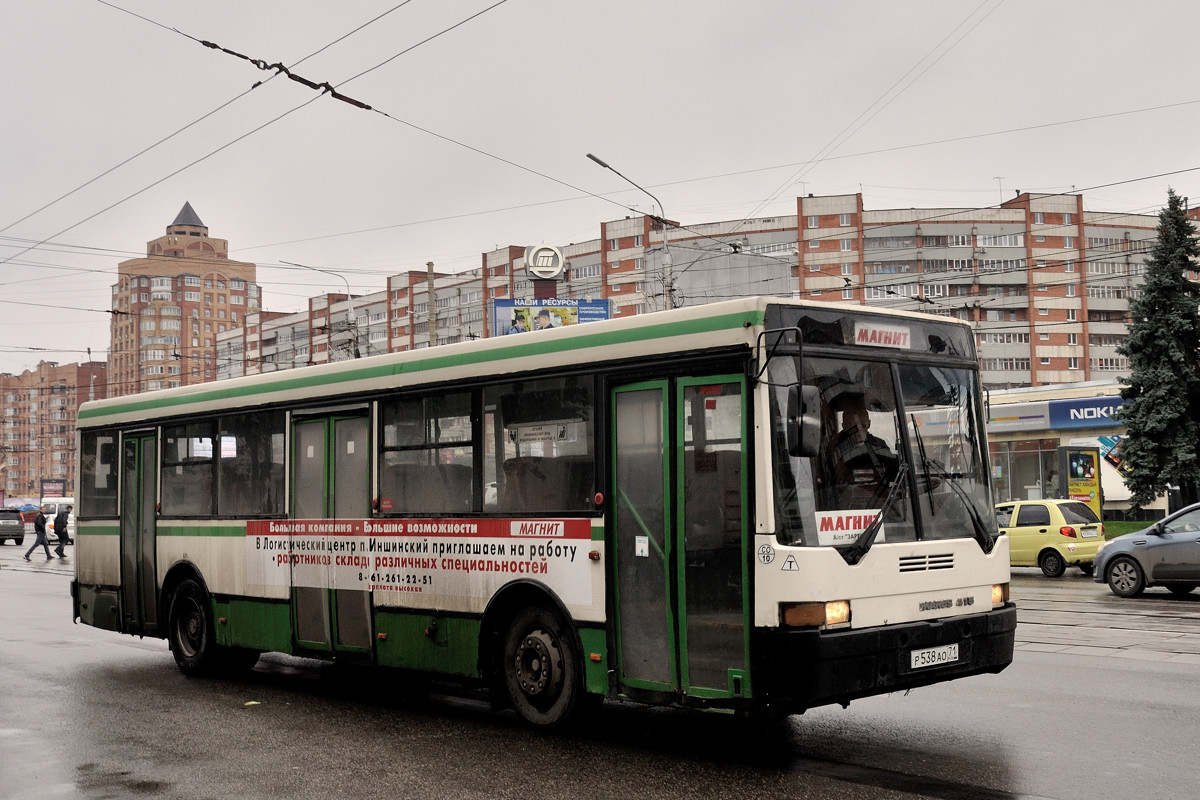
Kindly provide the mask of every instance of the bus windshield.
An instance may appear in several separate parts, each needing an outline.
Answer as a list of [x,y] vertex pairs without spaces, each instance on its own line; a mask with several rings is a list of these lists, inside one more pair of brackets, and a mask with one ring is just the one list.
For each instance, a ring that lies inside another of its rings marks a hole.
[[[873,544],[975,537],[987,551],[997,534],[991,504],[977,382],[970,369],[929,364],[811,357],[803,359],[803,375],[796,377],[797,358],[774,358],[771,362],[771,402],[776,434],[773,469],[777,535],[782,544],[860,548]],[[821,436],[819,453],[811,459],[789,455],[781,409],[785,411],[788,386],[798,382],[820,389]],[[864,544],[862,534],[870,527],[874,529]]]

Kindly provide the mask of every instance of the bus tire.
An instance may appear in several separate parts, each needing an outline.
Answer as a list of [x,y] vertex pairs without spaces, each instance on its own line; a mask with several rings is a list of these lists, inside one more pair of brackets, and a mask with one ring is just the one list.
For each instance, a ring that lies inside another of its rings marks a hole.
[[209,674],[217,669],[220,654],[215,641],[215,631],[211,607],[207,592],[194,580],[189,578],[178,584],[172,596],[168,617],[168,638],[170,649],[181,672],[189,676]]
[[531,606],[523,609],[514,617],[505,635],[503,654],[503,674],[506,691],[514,709],[524,721],[538,728],[558,728],[569,722],[581,704],[580,699],[583,689],[580,655],[574,632],[557,613],[543,606]]

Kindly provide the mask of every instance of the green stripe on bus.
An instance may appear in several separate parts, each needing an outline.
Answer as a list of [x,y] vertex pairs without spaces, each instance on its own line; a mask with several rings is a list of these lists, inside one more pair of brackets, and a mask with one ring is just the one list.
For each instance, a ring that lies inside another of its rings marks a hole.
[[224,400],[244,399],[249,397],[328,384],[373,379],[402,374],[465,366],[598,347],[618,345],[649,339],[686,336],[764,323],[764,313],[754,310],[718,316],[672,322],[593,334],[584,337],[565,339],[550,337],[492,351],[441,354],[421,360],[371,366],[330,375],[302,376],[245,387],[218,388],[176,397],[132,400],[113,407],[80,409],[78,419],[95,419],[113,415]]
[[194,536],[217,537],[246,537],[246,532],[245,522],[235,525],[225,524],[203,525],[176,525],[160,522],[155,531],[157,536]]

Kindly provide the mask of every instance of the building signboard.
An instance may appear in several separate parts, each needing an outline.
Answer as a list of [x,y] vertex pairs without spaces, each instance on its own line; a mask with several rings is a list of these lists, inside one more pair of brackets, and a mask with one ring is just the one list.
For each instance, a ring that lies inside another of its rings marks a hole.
[[492,335],[497,336],[604,320],[609,318],[609,300],[542,299],[526,298],[528,299],[494,300],[493,327]]

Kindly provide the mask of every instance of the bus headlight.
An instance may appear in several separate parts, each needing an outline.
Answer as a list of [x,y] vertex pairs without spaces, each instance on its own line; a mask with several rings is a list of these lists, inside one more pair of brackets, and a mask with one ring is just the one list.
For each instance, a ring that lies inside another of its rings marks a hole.
[[784,603],[780,605],[782,624],[789,627],[829,627],[845,625],[850,622],[850,602],[845,600],[826,602]]
[[1001,607],[1007,603],[1010,595],[1008,583],[992,585],[992,604],[993,608]]

